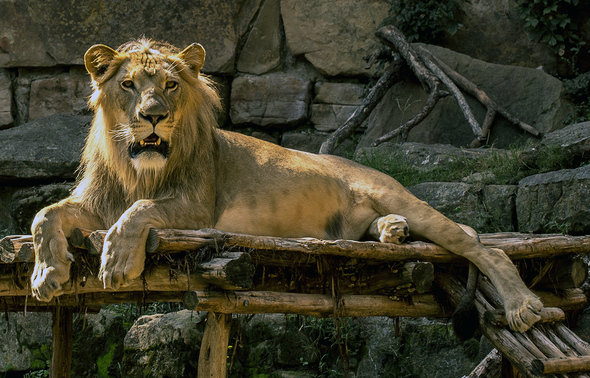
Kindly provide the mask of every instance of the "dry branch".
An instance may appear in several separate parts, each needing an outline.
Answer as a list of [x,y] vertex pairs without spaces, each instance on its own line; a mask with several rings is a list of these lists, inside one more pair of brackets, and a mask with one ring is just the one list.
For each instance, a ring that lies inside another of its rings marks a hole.
[[502,356],[498,350],[494,348],[474,369],[466,378],[500,378],[502,361]]
[[32,236],[28,235],[16,235],[12,236],[8,236],[0,240],[0,258],[2,262],[7,263],[29,261],[33,255]]
[[[182,301],[186,309],[201,311],[212,311],[222,313],[254,314],[261,313],[287,313],[320,317],[329,317],[334,315],[335,300],[331,295],[288,293],[261,291],[222,292],[200,291],[188,291]],[[451,315],[440,306],[432,295],[426,294],[413,296],[408,300],[395,300],[387,296],[369,295],[343,295],[338,306],[338,315],[345,316],[357,317],[362,316],[445,317]]]
[[360,105],[345,123],[338,127],[322,144],[319,151],[320,154],[331,154],[339,144],[351,135],[362,123],[370,114],[396,80],[398,80],[400,66],[399,62],[391,61],[378,81]]
[[[510,122],[518,126],[532,135],[536,136],[540,136],[540,132],[529,125],[521,121],[515,117],[504,108],[491,99],[485,92],[480,89],[473,83],[455,71],[423,47],[419,45],[418,49],[420,53],[430,59],[455,83],[468,93],[475,97],[481,103],[486,107],[487,111],[485,119],[482,125],[482,132],[483,136],[487,136],[490,130],[496,114],[499,113]],[[471,147],[479,147],[481,141],[477,139],[472,142]]]

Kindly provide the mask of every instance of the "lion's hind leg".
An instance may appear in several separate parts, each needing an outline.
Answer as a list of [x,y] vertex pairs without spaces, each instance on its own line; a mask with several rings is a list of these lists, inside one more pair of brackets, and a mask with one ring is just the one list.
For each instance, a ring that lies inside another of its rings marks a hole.
[[409,226],[406,218],[400,215],[394,214],[389,214],[389,215],[378,217],[372,222],[368,230],[368,234],[381,242],[386,243],[401,244],[409,235]]

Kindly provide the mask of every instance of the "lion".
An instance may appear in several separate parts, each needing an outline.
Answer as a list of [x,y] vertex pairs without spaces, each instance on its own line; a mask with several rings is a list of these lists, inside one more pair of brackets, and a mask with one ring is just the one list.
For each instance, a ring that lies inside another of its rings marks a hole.
[[33,220],[32,231],[35,249],[35,267],[31,279],[33,296],[39,300],[48,301],[62,293],[62,285],[68,281],[72,256],[67,249],[67,239],[74,228],[108,229],[102,253],[99,277],[106,289],[119,289],[139,277],[144,268],[146,242],[150,228],[202,229],[213,228],[228,232],[285,237],[305,237],[360,240],[367,236],[386,243],[401,243],[407,236],[433,242],[473,262],[494,284],[503,300],[510,328],[523,333],[540,319],[541,301],[524,284],[515,267],[503,251],[483,246],[475,235],[415,197],[392,177],[373,169],[337,156],[313,154],[290,149],[216,127],[216,117],[221,106],[219,96],[212,81],[201,72],[205,58],[205,49],[197,42],[182,50],[166,43],[141,38],[124,44],[116,50],[104,45],[91,46],[83,59],[92,81],[93,93],[88,103],[95,114],[82,156],[78,181],[69,197],[40,211]]

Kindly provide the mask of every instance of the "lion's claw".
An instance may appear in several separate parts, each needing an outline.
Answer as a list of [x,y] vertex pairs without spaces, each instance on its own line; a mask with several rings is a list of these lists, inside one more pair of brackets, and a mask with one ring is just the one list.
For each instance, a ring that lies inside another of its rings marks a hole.
[[384,243],[401,244],[409,235],[409,229],[406,217],[394,214],[389,214],[378,219],[377,224],[379,235],[379,240]]
[[541,319],[540,312],[543,306],[539,299],[533,298],[527,301],[521,306],[518,308],[513,310],[507,309],[506,314],[507,322],[511,329],[520,332],[526,332],[537,322]]

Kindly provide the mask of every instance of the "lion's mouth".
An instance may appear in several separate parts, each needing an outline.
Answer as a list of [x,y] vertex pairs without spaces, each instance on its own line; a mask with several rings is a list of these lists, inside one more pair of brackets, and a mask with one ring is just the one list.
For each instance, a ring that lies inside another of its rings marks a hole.
[[151,135],[141,141],[132,143],[129,148],[129,153],[131,158],[135,158],[142,153],[151,151],[159,153],[165,157],[168,157],[169,149],[169,143],[164,141],[156,134],[152,133]]

